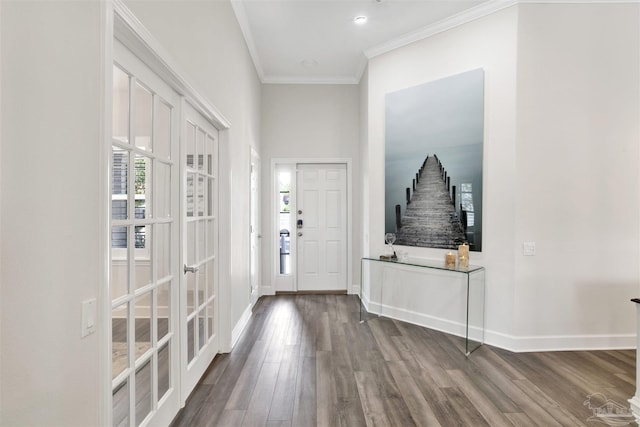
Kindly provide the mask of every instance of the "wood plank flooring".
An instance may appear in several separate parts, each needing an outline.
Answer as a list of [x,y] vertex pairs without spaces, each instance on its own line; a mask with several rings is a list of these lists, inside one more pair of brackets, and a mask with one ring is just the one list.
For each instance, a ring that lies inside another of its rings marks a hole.
[[585,426],[595,424],[587,419],[595,414],[584,402],[592,393],[599,393],[628,408],[627,400],[635,394],[635,350],[536,353],[513,353],[486,345],[465,358],[463,339],[387,318],[378,318],[359,324],[359,301],[356,296],[338,295],[286,295],[261,298],[256,305],[250,323],[232,352],[217,357],[171,426],[293,426]]

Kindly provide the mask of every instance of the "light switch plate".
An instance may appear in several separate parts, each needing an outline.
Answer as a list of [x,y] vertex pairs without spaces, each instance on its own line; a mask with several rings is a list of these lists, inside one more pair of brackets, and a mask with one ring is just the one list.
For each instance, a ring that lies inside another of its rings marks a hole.
[[526,256],[532,256],[536,255],[536,249],[535,242],[523,242],[523,255]]
[[82,324],[81,337],[85,337],[90,334],[95,332],[96,328],[96,298],[82,301]]

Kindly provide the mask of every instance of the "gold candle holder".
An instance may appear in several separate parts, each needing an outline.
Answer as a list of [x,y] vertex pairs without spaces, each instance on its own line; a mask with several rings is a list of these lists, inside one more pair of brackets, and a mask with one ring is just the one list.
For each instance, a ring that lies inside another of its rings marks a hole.
[[469,246],[466,242],[465,244],[459,245],[458,248],[458,256],[459,260],[458,264],[460,268],[461,267],[467,268],[469,265]]
[[450,252],[446,254],[445,261],[445,267],[448,268],[455,268],[456,259],[454,254],[452,253],[454,252]]
[[469,267],[469,263],[468,258],[464,257],[459,257],[459,259],[458,266],[461,268],[467,268]]

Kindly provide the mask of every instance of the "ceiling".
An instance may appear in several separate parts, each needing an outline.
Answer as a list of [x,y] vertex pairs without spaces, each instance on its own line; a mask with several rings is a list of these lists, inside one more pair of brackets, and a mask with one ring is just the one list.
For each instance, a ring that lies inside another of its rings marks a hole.
[[[265,83],[331,83],[354,84],[358,83],[368,60],[375,56],[488,14],[513,4],[516,0],[231,0],[232,5],[260,78]],[[358,26],[354,21],[355,16],[367,16],[367,23]]]

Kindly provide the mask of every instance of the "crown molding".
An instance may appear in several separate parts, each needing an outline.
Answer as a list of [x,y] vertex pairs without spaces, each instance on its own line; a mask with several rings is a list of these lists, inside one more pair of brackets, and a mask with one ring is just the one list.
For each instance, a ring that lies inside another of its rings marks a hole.
[[265,83],[265,77],[254,41],[253,35],[251,31],[245,7],[243,2],[239,0],[231,0],[230,2],[234,12],[242,33],[257,74],[261,82]]
[[219,111],[215,105],[202,95],[202,92],[191,84],[191,80],[159,42],[127,7],[122,0],[111,0],[113,5],[113,36],[132,52],[180,95],[184,97],[190,104],[215,126],[219,129],[228,129],[231,125],[228,119]]
[[640,0],[517,0],[517,3],[522,4],[625,4],[640,3]]
[[626,3],[639,3],[640,0],[491,0],[475,7],[442,20],[438,22],[409,33],[372,48],[364,51],[365,56],[369,59],[407,45],[414,42],[425,39],[440,33],[484,17],[517,4],[603,4]]
[[319,76],[266,76],[262,79],[262,83],[267,84],[315,84],[322,85],[320,84],[333,85],[355,85],[359,84],[359,78],[355,76],[337,76],[333,77]]
[[518,4],[605,4],[628,3],[640,3],[640,0],[490,0],[467,10],[417,30],[393,39],[364,51],[358,63],[353,76],[322,77],[314,76],[268,76],[264,74],[254,42],[242,0],[230,0],[252,59],[261,82],[268,84],[358,84],[370,59],[383,54],[476,20]]
[[368,59],[364,54],[361,54],[357,64],[355,77],[358,83],[359,83],[367,67],[368,63]]
[[457,14],[430,25],[404,35],[367,50],[363,54],[369,59],[405,46],[414,42],[422,40],[451,29],[481,18],[517,4],[519,0],[491,0],[463,12]]

